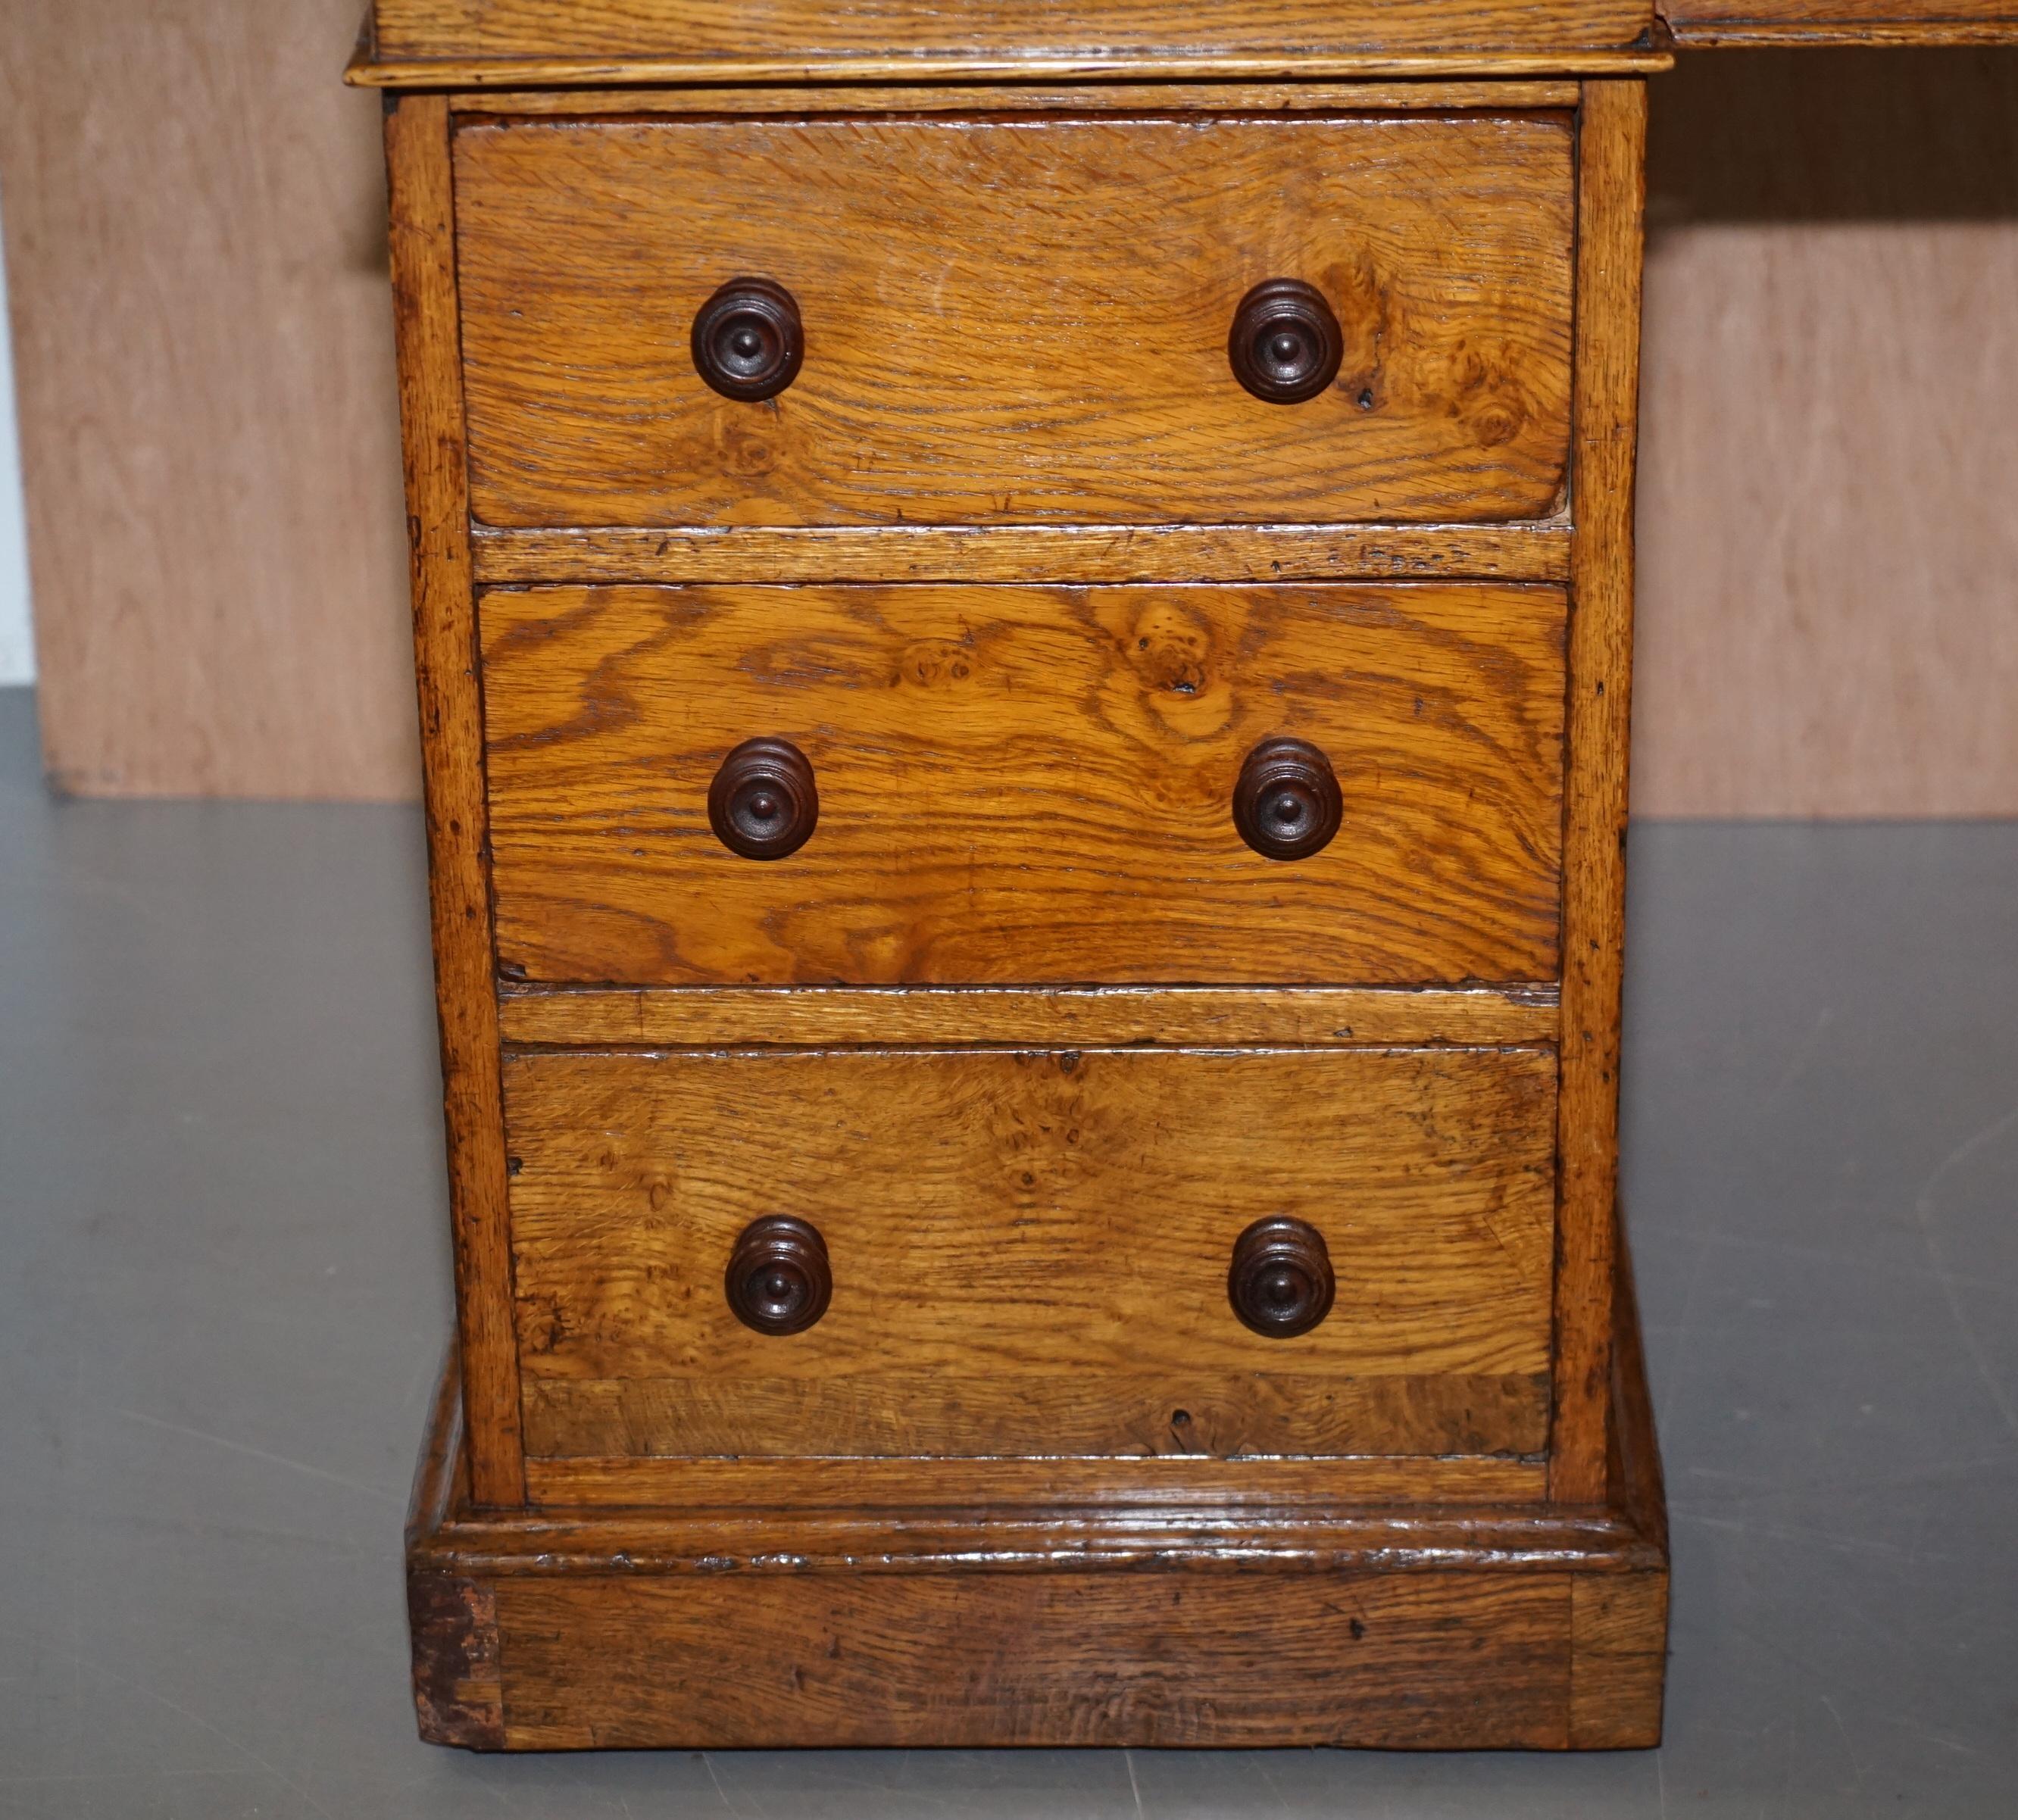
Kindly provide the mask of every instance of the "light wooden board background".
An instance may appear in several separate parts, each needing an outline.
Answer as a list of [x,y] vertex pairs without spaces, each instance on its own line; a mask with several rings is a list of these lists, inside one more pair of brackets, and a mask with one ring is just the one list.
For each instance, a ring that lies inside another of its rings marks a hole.
[[0,161],[45,757],[57,785],[85,794],[403,797],[418,792],[378,103],[339,85],[362,0],[12,0],[0,42]]
[[[89,794],[400,798],[417,789],[375,101],[337,85],[359,1],[16,0],[0,42],[0,162],[27,484],[45,740],[56,782]],[[1699,53],[1655,85],[1634,798],[1643,815],[2018,815],[2018,52]]]
[[1715,816],[2009,816],[2018,814],[2018,51],[1704,52],[1655,87],[1643,422],[1634,773],[1636,813]]

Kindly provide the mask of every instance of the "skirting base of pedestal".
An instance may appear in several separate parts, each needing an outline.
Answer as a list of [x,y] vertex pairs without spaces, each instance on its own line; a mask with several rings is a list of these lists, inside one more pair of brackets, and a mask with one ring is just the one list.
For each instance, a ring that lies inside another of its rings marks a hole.
[[408,1537],[409,1594],[419,1728],[428,1741],[488,1750],[996,1746],[1600,1749],[1653,1746],[1660,1739],[1669,1571],[1664,1508],[1629,1281],[1622,1281],[1613,1392],[1616,1439],[1609,1498],[1604,1507],[1063,1509],[479,1511],[468,1506],[455,1372],[447,1372],[425,1449]]

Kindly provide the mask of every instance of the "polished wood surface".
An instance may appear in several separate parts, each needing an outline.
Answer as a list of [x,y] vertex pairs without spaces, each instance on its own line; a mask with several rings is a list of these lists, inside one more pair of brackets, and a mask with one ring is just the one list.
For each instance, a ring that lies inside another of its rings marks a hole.
[[1455,580],[1567,581],[1571,527],[1560,519],[1514,528],[1444,525],[902,526],[875,529],[726,527],[651,530],[620,528],[528,531],[474,530],[477,578],[489,583],[681,583],[713,581],[831,582],[999,581],[1073,583]]
[[[816,1495],[825,1481],[797,1468],[801,1460],[863,1461],[867,1468],[839,1480],[848,1495],[874,1497],[877,1463],[926,1459],[944,1467],[945,1498],[1142,1496],[1152,1470],[1175,1492],[1261,1497],[1318,1489],[1367,1499],[1427,1495],[1432,1487],[1392,1466],[1395,1456],[1510,1457],[1528,1470],[1482,1474],[1478,1495],[1500,1497],[1535,1489],[1546,1435],[1546,1374],[1538,1372],[1422,1373],[1352,1378],[1320,1371],[1261,1369],[1262,1340],[1253,1339],[1254,1368],[1125,1369],[1061,1354],[1053,1379],[1022,1371],[975,1378],[950,1368],[852,1370],[837,1337],[834,1378],[667,1377],[582,1379],[528,1376],[525,1414],[529,1480],[539,1501],[651,1504],[734,1496],[733,1485],[761,1501]],[[1366,1460],[1388,1465],[1387,1472],[1318,1472],[1297,1463]],[[1119,1464],[1161,1457],[1196,1461],[1206,1470],[1127,1469]],[[709,1475],[686,1469],[696,1460],[745,1463]],[[1228,1282],[1223,1255],[1215,1282],[1224,1307]],[[1099,1268],[1105,1260],[1075,1255],[1063,1263]],[[570,1478],[541,1472],[552,1465],[583,1468]],[[861,1320],[859,1291],[848,1316]]]
[[761,861],[783,859],[800,850],[817,830],[818,785],[809,761],[790,741],[759,737],[741,742],[729,753],[715,773],[708,790],[708,817],[711,830],[721,845],[738,858]]
[[959,0],[928,8],[913,0],[850,0],[841,5],[805,0],[574,0],[563,7],[547,0],[375,0],[374,50],[385,58],[627,58],[671,55],[739,57],[765,51],[816,60],[841,51],[889,58],[894,45],[913,58],[934,52],[1155,52],[1185,44],[1219,53],[1278,51],[1286,47],[1363,49],[1370,45],[1440,52],[1561,45],[1589,48],[1629,47],[1652,20],[1648,0],[1249,0],[1207,10],[1175,0],[1108,0],[1095,10],[1047,0]]
[[[916,1508],[838,1500],[774,1509],[561,1509],[490,1515],[470,1511],[457,1482],[460,1443],[451,1379],[429,1431],[409,1531],[410,1602],[416,1612],[416,1688],[424,1737],[480,1749],[713,1743],[790,1726],[858,1742],[1246,1745],[1419,1743],[1614,1748],[1658,1742],[1667,1580],[1657,1473],[1635,1334],[1618,1348],[1615,1470],[1600,1508],[1571,1518],[1537,1501],[1521,1507],[1123,1503],[1056,1511],[1006,1504]],[[768,1675],[721,1674],[723,1638],[760,1636]],[[848,1668],[858,1632],[874,1674]],[[1289,1645],[1276,1661],[1260,1654],[1279,1629]],[[1098,1615],[1090,1628],[1071,1616],[1080,1603]],[[1315,1626],[1319,1605],[1346,1621]],[[1116,1702],[1117,1665],[1132,1693]],[[1014,1620],[1007,1648],[996,1620]],[[689,1686],[710,1679],[697,1709]]]
[[1294,1338],[1319,1324],[1331,1312],[1337,1281],[1322,1231],[1307,1221],[1277,1214],[1255,1221],[1235,1240],[1228,1277],[1228,1299],[1236,1315],[1252,1330],[1270,1338]]
[[[1563,486],[1568,415],[1572,138],[1564,115],[1337,119],[691,121],[470,124],[457,134],[457,197],[475,514],[505,526],[1525,519],[1550,514]],[[787,287],[805,317],[805,363],[789,390],[762,406],[721,399],[695,373],[685,344],[693,315],[725,280],[752,273]],[[1228,368],[1228,327],[1250,287],[1278,276],[1318,285],[1343,324],[1344,364],[1322,396],[1287,407],[1249,396]]]
[[1301,279],[1266,279],[1249,291],[1235,309],[1228,338],[1229,365],[1243,388],[1264,402],[1287,405],[1304,403],[1318,395],[1336,380],[1344,352],[1343,332],[1329,302],[1319,289]]
[[1220,80],[1185,83],[1134,81],[1116,85],[909,81],[895,87],[864,82],[758,86],[473,90],[452,97],[457,114],[579,118],[613,114],[628,118],[665,115],[785,116],[934,114],[1186,114],[1228,112],[1300,114],[1523,110],[1575,107],[1581,96],[1575,81],[1511,78],[1484,81],[1435,80],[1271,82]]
[[[501,964],[513,980],[632,982],[1416,982],[1548,980],[1556,973],[1564,600],[1549,588],[1426,587],[1237,589],[692,588],[491,591],[483,597],[484,683]],[[790,858],[754,865],[717,841],[705,818],[709,785],[726,753],[755,734],[793,740],[818,775],[819,830]],[[1252,851],[1234,826],[1233,796],[1243,758],[1260,739],[1307,737],[1326,753],[1344,793],[1344,829],[1322,852],[1287,865]]]
[[385,147],[390,179],[391,265],[400,348],[400,380],[410,529],[414,654],[425,758],[430,887],[461,1360],[474,1494],[479,1504],[514,1504],[524,1498],[517,1360],[512,1327],[508,1220],[490,889],[476,619],[471,580],[456,312],[447,107],[439,97],[403,97],[385,115]]
[[1232,793],[1233,819],[1243,842],[1264,857],[1289,864],[1309,858],[1322,850],[1338,833],[1343,815],[1343,797],[1336,774],[1323,749],[1304,740],[1275,737],[1259,742],[1245,757]]
[[1575,538],[1569,645],[1569,735],[1571,759],[1565,802],[1558,1253],[1556,1279],[1555,1418],[1551,1443],[1551,1495],[1568,1502],[1595,1502],[1603,1496],[1607,1467],[1618,1163],[1618,1108],[1633,611],[1633,514],[1647,98],[1644,84],[1597,81],[1586,86],[1580,135]]
[[803,322],[796,301],[785,287],[761,277],[735,279],[718,287],[696,312],[689,337],[696,371],[711,389],[736,402],[757,403],[775,397],[790,386],[802,365],[805,348]]
[[2018,42],[2018,9],[2008,0],[1655,0],[1673,42],[1687,45],[1925,45]]
[[[459,302],[461,363],[410,417],[418,499],[469,437],[455,645],[422,644],[476,814],[437,829],[464,901],[458,966],[481,929],[509,1226],[463,1300],[512,1303],[517,1495],[486,1511],[480,1421],[412,1544],[418,1697],[427,1735],[483,1746],[1340,1742],[1624,1748],[1658,1739],[1665,1619],[1665,1520],[1614,1205],[1644,88],[1618,78],[1584,84],[1575,110],[1210,112],[499,113],[428,99],[426,182],[453,161],[454,259],[430,226],[428,325]],[[444,358],[435,327],[403,324],[412,371]],[[479,1323],[460,1371],[490,1396]],[[1081,554],[1141,579],[1089,581]]]
[[1608,1508],[1618,1511],[1662,1564],[1661,1569],[1615,1576],[1579,1576],[1573,1596],[1572,1638],[1575,1653],[1571,1707],[1571,1742],[1579,1749],[1650,1748],[1659,1744],[1665,1666],[1669,1584],[1665,1566],[1669,1541],[1662,1469],[1656,1439],[1633,1266],[1622,1222],[1615,1218],[1612,1253],[1615,1261],[1608,1445],[1604,1496]]
[[[776,1581],[754,1602],[736,1581],[629,1583],[515,1579],[499,1591],[498,1623],[513,1659],[504,1741],[522,1750],[656,1745],[758,1749],[774,1744],[781,1724],[805,1746],[1139,1745],[1347,1742],[1383,1747],[1560,1746],[1567,1742],[1571,1576],[1488,1576],[1448,1573],[1406,1576],[1211,1576],[1158,1598],[1127,1578],[1036,1575],[902,1579],[863,1584],[831,1579]],[[892,1687],[935,1689],[935,1697],[893,1703]],[[718,1640],[737,1638],[733,1673],[723,1673]],[[588,1687],[580,1676],[584,1652],[599,1667]]]
[[813,1046],[871,1042],[903,1044],[982,1043],[1046,1047],[1100,1046],[1146,1042],[1176,1045],[1316,1044],[1506,1045],[1555,1042],[1560,1027],[1556,988],[1547,985],[1516,988],[1140,988],[508,989],[501,997],[501,1027],[507,1042],[534,1045],[646,1047],[714,1045]]
[[646,85],[666,84],[930,81],[942,83],[1137,80],[1179,85],[1216,80],[1265,85],[1282,81],[1347,81],[1394,78],[1436,82],[1481,76],[1520,78],[1655,74],[1673,67],[1673,55],[1665,50],[1459,52],[1360,51],[1204,54],[1194,52],[1121,54],[844,55],[816,63],[767,56],[708,58],[676,56],[606,61],[579,58],[383,60],[362,51],[353,56],[345,79],[360,87],[392,90],[518,91],[536,85],[562,94],[591,85]]
[[732,1314],[751,1330],[776,1338],[801,1331],[819,1321],[830,1303],[833,1284],[831,1262],[823,1235],[811,1222],[788,1215],[765,1215],[747,1226],[732,1249],[724,1279],[724,1295]]
[[[946,1512],[983,1508],[1038,1508],[1066,1513],[1156,1511],[1173,1526],[1210,1513],[1391,1510],[1438,1506],[1478,1515],[1544,1500],[1548,1471],[1542,1458],[1502,1455],[1354,1454],[1216,1456],[1142,1452],[1126,1455],[980,1458],[961,1456],[758,1457],[533,1456],[526,1464],[530,1504],[551,1514],[595,1510],[703,1511],[758,1523],[782,1511],[807,1509]],[[1350,1385],[1371,1415],[1382,1411],[1379,1386]],[[1412,1432],[1430,1432],[1419,1420]]]
[[1619,1575],[1579,1574],[1572,1582],[1571,1617],[1571,1681],[1569,1703],[1569,1743],[1577,1749],[1651,1749],[1660,1744],[1667,1628],[1668,1580],[1665,1573],[1634,1573]]
[[626,63],[786,66],[772,73],[805,75],[823,67],[856,62],[886,69],[899,65],[888,47],[901,42],[910,57],[954,60],[1167,60],[1177,51],[1196,58],[1321,57],[1350,52],[1520,53],[1574,52],[1671,42],[1684,46],[1772,43],[1914,45],[2009,42],[2018,38],[2018,10],[2007,0],[1552,0],[1522,5],[1510,0],[1245,0],[1235,7],[1185,8],[1175,0],[1109,0],[1096,11],[1032,0],[972,0],[927,9],[912,0],[854,0],[840,7],[808,0],[768,0],[733,7],[723,0],[597,0],[559,10],[544,0],[376,0],[375,36],[361,56],[391,77],[401,63],[541,61],[577,68],[576,79],[624,80]]
[[[1192,1052],[1136,1049],[1060,1052],[768,1053],[515,1056],[506,1066],[515,1284],[531,1450],[540,1454],[1071,1454],[1534,1452],[1545,1435],[1553,1255],[1554,1056],[1547,1050]],[[1242,1324],[1226,1299],[1231,1248],[1253,1219],[1287,1212],[1325,1233],[1340,1287],[1329,1318],[1301,1337],[1264,1340]],[[779,1213],[816,1224],[832,1260],[833,1304],[817,1327],[783,1341],[748,1331],[721,1299],[721,1271],[749,1221]],[[1404,1381],[1376,1391],[1342,1383],[1371,1377]]]

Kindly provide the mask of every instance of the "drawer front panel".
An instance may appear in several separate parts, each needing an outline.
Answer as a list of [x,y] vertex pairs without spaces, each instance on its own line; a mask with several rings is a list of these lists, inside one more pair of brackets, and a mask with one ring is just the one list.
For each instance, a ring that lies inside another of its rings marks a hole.
[[[516,1298],[529,1452],[534,1457],[1092,1457],[1535,1453],[1545,1444],[1553,1241],[1554,1053],[1548,1049],[1221,1052],[1138,1049],[1075,1052],[774,1052],[515,1055],[506,1063]],[[1337,1285],[1330,1314],[1298,1338],[1263,1338],[1235,1317],[1227,1284],[1235,1241],[1253,1221],[1285,1214],[1322,1234]],[[740,1234],[755,1220],[783,1214],[812,1222],[831,1260],[832,1301],[815,1326],[784,1337],[753,1331],[730,1310],[723,1277]]]
[[[496,526],[1511,520],[1549,515],[1560,499],[1568,439],[1573,178],[1567,114],[1336,118],[529,121],[465,126],[456,136],[455,172],[473,511]],[[804,364],[787,390],[766,402],[736,402],[702,382],[689,343],[693,322],[718,286],[752,275],[785,287],[801,315]],[[1337,377],[1304,403],[1263,403],[1234,381],[1228,330],[1251,287],[1284,276],[1316,287],[1339,321]]]
[[[509,977],[571,983],[1410,983],[1552,979],[1557,963],[1564,596],[1546,587],[1313,585],[1257,587],[971,588],[955,587],[544,589],[486,593],[481,605],[498,954]],[[812,836],[787,858],[758,861],[732,853],[710,824],[710,785],[732,749],[754,738],[788,741],[810,764],[819,803]],[[1260,742],[1286,735],[1318,748],[1338,780],[1340,831],[1323,850],[1293,861],[1264,857],[1242,840],[1232,809],[1244,764]]]

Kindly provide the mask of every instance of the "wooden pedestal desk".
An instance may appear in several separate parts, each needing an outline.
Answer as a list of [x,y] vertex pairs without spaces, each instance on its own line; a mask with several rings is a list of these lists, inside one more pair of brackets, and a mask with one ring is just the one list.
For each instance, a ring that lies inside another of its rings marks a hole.
[[1634,1747],[1660,1735],[1668,1560],[1660,1479],[1615,1191],[1645,78],[1690,42],[1993,37],[2014,21],[1961,0],[1277,0],[1268,5],[1033,0],[379,0],[352,78],[384,88],[459,1315],[408,1538],[415,1687],[423,1735],[476,1748],[1010,1744]]

